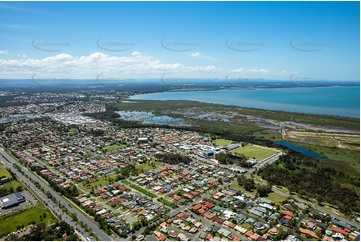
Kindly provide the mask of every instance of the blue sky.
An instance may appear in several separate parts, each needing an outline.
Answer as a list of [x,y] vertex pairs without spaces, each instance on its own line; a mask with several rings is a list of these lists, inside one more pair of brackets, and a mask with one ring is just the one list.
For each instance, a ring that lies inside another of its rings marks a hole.
[[301,80],[359,80],[360,50],[359,2],[118,2],[0,2],[0,78],[31,78],[35,75],[45,78],[77,78],[94,79],[101,75],[105,78],[158,78],[165,74],[185,78],[258,78],[278,80],[288,80],[293,78]]

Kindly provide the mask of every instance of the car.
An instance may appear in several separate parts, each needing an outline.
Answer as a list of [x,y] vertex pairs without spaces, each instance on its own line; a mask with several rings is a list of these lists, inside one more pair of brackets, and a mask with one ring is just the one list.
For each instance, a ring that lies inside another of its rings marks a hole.
[[136,241],[140,241],[144,239],[144,235],[138,235],[136,239]]
[[91,241],[93,240],[89,237],[87,237],[86,239],[87,241]]

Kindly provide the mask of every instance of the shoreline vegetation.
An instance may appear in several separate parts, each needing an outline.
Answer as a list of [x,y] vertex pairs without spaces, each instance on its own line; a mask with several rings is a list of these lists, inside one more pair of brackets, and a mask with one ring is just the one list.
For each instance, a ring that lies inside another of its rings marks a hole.
[[[169,110],[172,106],[178,109],[183,108],[206,108],[206,110],[212,112],[212,110],[216,111],[220,111],[224,113],[228,111],[235,111],[242,115],[249,115],[256,116],[260,119],[272,119],[280,121],[293,122],[297,123],[298,122],[306,124],[320,125],[320,128],[325,127],[329,127],[340,128],[348,130],[359,130],[359,126],[360,118],[349,117],[328,115],[326,114],[315,114],[296,112],[291,112],[276,110],[270,110],[266,109],[245,107],[232,105],[209,103],[197,101],[179,100],[141,100],[126,98],[120,101],[117,106],[123,111],[149,111],[156,115],[160,115]],[[173,112],[173,117],[179,117],[182,115],[177,115]]]

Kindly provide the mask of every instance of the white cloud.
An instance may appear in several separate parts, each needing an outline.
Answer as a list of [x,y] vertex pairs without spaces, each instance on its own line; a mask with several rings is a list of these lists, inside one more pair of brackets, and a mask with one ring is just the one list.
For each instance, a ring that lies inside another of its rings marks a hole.
[[193,58],[195,58],[207,60],[214,60],[212,61],[218,60],[217,58],[201,54],[200,52],[192,52],[194,53],[190,53],[189,56]]
[[64,53],[40,59],[23,58],[19,59],[0,59],[0,76],[3,78],[30,78],[35,74],[40,77],[41,76],[70,79],[95,79],[99,73],[110,76],[114,73],[119,73],[130,78],[159,78],[164,72],[191,73],[200,77],[209,77],[214,74],[221,76],[223,69],[212,66],[189,66],[178,63],[165,63],[153,57],[143,55],[139,52],[134,51],[130,56],[113,56],[99,52],[96,52],[86,56],[75,57],[69,54]]
[[45,62],[60,62],[58,61],[62,62],[60,61],[71,60],[72,58],[72,56],[68,54],[58,54],[58,55],[50,57],[48,57],[42,60]]
[[23,59],[27,58],[27,55],[25,54],[17,54],[17,56]]
[[240,68],[236,68],[238,69],[234,69],[230,72],[241,73],[241,72],[244,73],[260,73],[264,74],[266,73],[270,73],[270,71],[266,69],[262,68],[259,69],[255,68],[250,69]]
[[261,68],[262,69],[250,69],[247,71],[254,73],[269,73],[269,70]]
[[[64,53],[46,57],[47,58],[31,58],[19,53],[18,58],[10,59],[0,58],[0,77],[5,78],[12,79],[16,78],[31,79],[34,74],[37,78],[48,77],[46,78],[80,79],[96,79],[101,72],[101,77],[114,78],[118,77],[135,79],[146,78],[160,78],[164,73],[168,73],[179,76],[186,76],[190,78],[214,78],[225,79],[227,75],[232,74],[230,78],[262,78],[269,79],[288,78],[291,72],[283,71],[274,71],[264,68],[249,68],[225,69],[221,67],[213,65],[187,65],[180,63],[166,63],[156,58],[135,51],[127,56],[118,56],[97,52],[88,55],[80,56],[75,56]],[[196,58],[202,55],[198,52],[191,53]]]
[[133,51],[132,53],[132,57],[133,56],[141,55],[141,53],[136,51]]
[[200,53],[198,52],[194,52],[196,53],[191,53],[190,56],[193,57],[199,57],[200,55]]
[[264,68],[249,68],[251,69],[243,68],[238,68],[236,69],[232,69],[228,75],[229,76],[235,77],[236,76],[240,78],[258,78],[271,79],[269,80],[276,79],[288,79],[289,76],[292,72],[284,70],[280,71],[275,70],[271,70]]
[[246,69],[242,68],[237,68],[239,69],[234,69],[230,71],[232,72],[239,73],[244,71]]
[[4,55],[8,54],[8,51],[6,50],[0,50],[0,55]]

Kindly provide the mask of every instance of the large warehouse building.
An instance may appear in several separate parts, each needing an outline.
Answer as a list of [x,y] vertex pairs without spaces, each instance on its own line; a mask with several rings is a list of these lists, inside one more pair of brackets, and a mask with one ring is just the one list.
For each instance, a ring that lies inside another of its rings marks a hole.
[[21,192],[16,192],[0,198],[0,207],[1,209],[5,209],[10,207],[15,206],[21,203],[26,201],[25,197],[23,196]]

